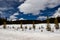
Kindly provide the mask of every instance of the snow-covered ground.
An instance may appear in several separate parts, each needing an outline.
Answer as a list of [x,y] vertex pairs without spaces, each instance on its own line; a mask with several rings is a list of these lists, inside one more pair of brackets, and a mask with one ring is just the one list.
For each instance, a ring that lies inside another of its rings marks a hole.
[[[28,28],[28,29],[24,29],[24,31],[23,31],[20,29],[17,30],[18,27],[19,29],[20,25],[21,24],[12,24],[10,25],[6,25],[7,28],[5,29],[3,29],[3,25],[0,26],[0,40],[60,40],[60,29],[58,30],[57,31],[54,27],[54,24],[50,24],[51,28],[51,30],[54,30],[54,32],[48,31],[46,29],[47,24],[35,24],[36,27],[35,32],[33,29],[29,30],[29,26],[30,27],[32,27],[32,24],[23,24],[23,27],[27,26]],[[41,28],[42,25],[44,28]],[[39,29],[40,26],[41,29]],[[40,31],[43,30],[43,32]],[[60,27],[60,24],[59,25]],[[15,28],[12,28],[13,27]]]

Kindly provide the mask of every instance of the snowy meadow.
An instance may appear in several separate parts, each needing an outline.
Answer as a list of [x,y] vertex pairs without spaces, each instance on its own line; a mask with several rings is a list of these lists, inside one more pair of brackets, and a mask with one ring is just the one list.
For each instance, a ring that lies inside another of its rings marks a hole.
[[[35,24],[35,29],[33,29],[33,25],[31,24],[22,24],[22,28],[21,29],[21,24],[8,24],[6,25],[6,29],[3,28],[4,25],[0,25],[0,40],[60,40],[60,28],[59,29],[55,29],[55,25],[54,27],[55,24],[50,24],[51,30],[52,31],[48,31],[46,30],[47,24],[45,23],[41,23],[43,24]],[[59,27],[60,27],[60,23],[59,22]]]

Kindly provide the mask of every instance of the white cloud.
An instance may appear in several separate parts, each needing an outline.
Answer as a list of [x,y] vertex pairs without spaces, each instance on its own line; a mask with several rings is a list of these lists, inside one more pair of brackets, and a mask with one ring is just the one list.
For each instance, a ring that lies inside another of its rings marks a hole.
[[21,18],[18,20],[25,20],[27,19]]
[[0,11],[0,19],[2,16],[2,11]]
[[59,10],[55,11],[57,12],[53,14],[54,15],[50,17],[55,18],[59,16],[60,18],[60,8],[57,9]]
[[16,21],[18,19],[14,19],[11,21]]
[[10,21],[16,21],[17,19],[18,18],[14,15],[11,15],[10,18],[7,19]]
[[15,9],[12,7],[0,7],[0,10],[3,11],[11,9]]
[[5,18],[5,16],[3,12],[1,10],[0,12],[0,16],[1,18]]
[[11,15],[10,17],[11,19],[18,18],[13,15]]
[[23,2],[25,0],[19,0],[19,2]]
[[0,11],[0,14],[2,14],[2,11]]
[[48,18],[45,16],[40,16],[36,19],[39,20],[44,20]]
[[12,14],[14,15],[19,15],[18,11],[17,13]]
[[40,10],[43,10],[47,7],[52,8],[57,6],[60,5],[60,0],[27,0],[22,4],[20,4],[22,5],[18,7],[22,13],[23,12],[25,13],[23,14],[33,13],[35,15],[39,14]]
[[17,15],[19,15],[19,13],[17,12],[15,13],[8,18],[9,22],[10,20],[15,21],[17,20],[16,14]]

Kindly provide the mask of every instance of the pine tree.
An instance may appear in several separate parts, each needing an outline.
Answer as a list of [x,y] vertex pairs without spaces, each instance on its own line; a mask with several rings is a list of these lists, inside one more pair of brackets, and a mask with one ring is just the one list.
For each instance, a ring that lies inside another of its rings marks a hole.
[[41,29],[40,26],[39,29]]
[[46,27],[47,31],[51,31],[51,28],[49,24],[49,20],[47,16],[47,29]]
[[29,27],[29,30],[31,30],[31,27]]
[[51,28],[49,24],[47,24],[47,29],[46,27],[47,31],[51,31]]
[[22,26],[22,20],[20,26],[21,24],[20,28],[22,29],[23,32],[24,30]]
[[22,29],[22,21],[21,24],[20,28]]
[[55,29],[59,29],[59,26],[57,18],[55,18]]
[[33,23],[33,29],[35,30],[34,20]]
[[13,26],[12,28],[14,29],[16,27]]
[[25,31],[27,28],[27,26],[25,26]]
[[4,24],[3,28],[6,29],[6,22],[4,22]]
[[42,27],[41,25],[41,29],[44,29],[43,25]]
[[40,31],[43,32],[43,30]]
[[44,27],[42,25],[41,28],[41,32],[43,32]]

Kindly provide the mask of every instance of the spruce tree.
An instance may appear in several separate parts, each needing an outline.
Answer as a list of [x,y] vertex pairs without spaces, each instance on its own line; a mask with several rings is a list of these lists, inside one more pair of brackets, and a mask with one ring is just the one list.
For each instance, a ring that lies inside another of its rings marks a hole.
[[33,29],[35,30],[34,20],[33,23]]
[[25,29],[27,29],[27,26],[25,26]]
[[31,30],[31,27],[29,27],[29,30]]
[[13,26],[12,28],[14,29],[16,27]]
[[3,28],[6,29],[6,22],[4,22],[4,24]]
[[55,29],[59,29],[59,26],[57,18],[55,18]]
[[40,26],[39,29],[41,29]]
[[21,24],[20,28],[22,29],[22,32],[24,30],[22,26],[22,20],[20,26]]
[[47,24],[47,29],[46,27],[47,31],[51,31],[51,28],[49,24]]
[[20,26],[21,24],[20,28],[22,29],[22,21],[21,23]]
[[25,31],[27,28],[27,26],[25,26]]
[[46,29],[47,31],[51,31],[51,28],[49,24],[49,19],[47,15],[47,25]]

